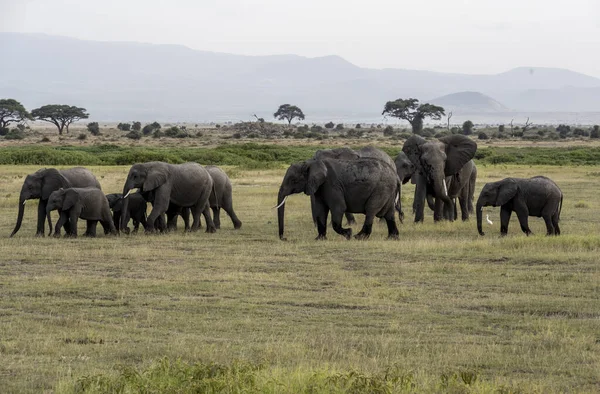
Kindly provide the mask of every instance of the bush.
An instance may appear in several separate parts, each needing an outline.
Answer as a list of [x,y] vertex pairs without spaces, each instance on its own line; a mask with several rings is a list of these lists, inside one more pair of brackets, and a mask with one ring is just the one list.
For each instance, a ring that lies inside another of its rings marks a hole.
[[351,129],[347,131],[346,136],[348,138],[360,138],[364,136],[364,130],[356,129]]
[[132,124],[131,129],[134,131],[141,131],[141,122],[137,121],[134,121]]
[[445,137],[451,135],[451,133],[449,131],[445,130],[446,131],[441,131],[435,134],[435,138],[440,138]]
[[3,137],[7,140],[20,140],[25,138],[25,136],[23,132],[16,128],[11,130]]
[[359,123],[360,124],[356,124],[355,127],[356,129],[360,129],[361,128],[361,124]]
[[523,131],[516,130],[518,129],[516,127],[514,133],[513,131],[513,136],[516,137],[523,137]]
[[131,124],[127,123],[119,123],[116,128],[122,131],[130,131],[131,127]]
[[153,124],[148,124],[143,127],[142,132],[144,135],[149,135],[156,131],[161,129],[161,125],[159,123],[155,122],[151,123]]
[[501,134],[502,133],[505,131],[505,125],[499,125],[498,130]]
[[98,122],[92,122],[87,124],[87,129],[92,135],[96,136],[100,134],[100,130]]
[[242,137],[241,133],[237,132],[235,133],[234,133],[232,137],[235,139],[241,139]]
[[478,135],[478,139],[482,140],[486,140],[490,138],[489,137],[485,132],[479,132]]
[[473,122],[469,120],[468,120],[464,122],[462,126],[462,133],[465,135],[469,135],[473,134],[473,130],[474,126]]
[[590,138],[596,139],[600,138],[600,126],[598,125],[594,125],[592,130],[590,133]]
[[313,125],[310,129],[311,132],[316,133],[320,133],[322,134],[325,130],[324,131],[323,127],[317,125]]
[[87,138],[87,134],[83,133],[80,133],[77,138],[79,140],[86,140]]
[[335,124],[333,122],[329,122],[325,124],[325,128],[330,129],[334,128]]
[[4,136],[8,134],[9,130],[8,128],[4,128],[0,127],[0,136]]
[[573,130],[573,135],[576,136],[589,136],[590,133],[589,132],[585,130],[580,128],[575,128],[577,129]]
[[141,139],[142,135],[143,134],[137,131],[131,131],[124,136],[130,139],[137,140]]
[[337,124],[335,128],[337,130],[343,130],[344,128],[344,124],[340,124],[342,123],[338,124]]
[[393,136],[395,134],[395,130],[394,130],[393,126],[389,125],[384,129],[383,134],[385,136]]
[[47,137],[45,135],[40,141],[41,143],[50,142],[52,141]]

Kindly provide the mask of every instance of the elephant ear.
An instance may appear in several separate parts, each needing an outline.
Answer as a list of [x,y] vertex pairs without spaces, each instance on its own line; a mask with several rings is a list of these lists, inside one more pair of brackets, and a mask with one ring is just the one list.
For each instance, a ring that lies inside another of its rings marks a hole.
[[314,195],[318,189],[325,181],[327,174],[327,168],[324,163],[320,160],[315,160],[308,164],[307,169],[308,173],[307,186],[306,184],[305,194],[310,195]]
[[417,135],[413,135],[407,139],[403,146],[402,150],[406,155],[410,161],[414,164],[417,169],[421,169],[420,161],[420,157],[422,153],[421,150],[421,146],[427,141],[422,137]]
[[166,183],[167,181],[167,174],[162,171],[151,170],[149,171],[145,180],[143,184],[143,190],[148,191],[153,190]]
[[41,178],[42,188],[42,200],[48,200],[50,196],[53,191],[58,190],[62,188],[67,188],[71,187],[70,182],[57,170],[53,168],[38,171],[36,174],[40,174]]
[[64,199],[63,201],[61,210],[68,210],[72,208],[79,199],[79,194],[74,190],[70,189],[70,190],[63,191],[64,195]]
[[517,183],[512,180],[507,180],[501,184],[498,189],[497,200],[496,198],[495,206],[501,206],[507,203],[516,196],[518,191],[518,187]]
[[477,143],[467,137],[462,135],[452,135],[450,136],[440,138],[439,140],[445,144],[447,158],[445,168],[445,175],[448,176],[457,174],[466,163],[473,159],[477,149]]

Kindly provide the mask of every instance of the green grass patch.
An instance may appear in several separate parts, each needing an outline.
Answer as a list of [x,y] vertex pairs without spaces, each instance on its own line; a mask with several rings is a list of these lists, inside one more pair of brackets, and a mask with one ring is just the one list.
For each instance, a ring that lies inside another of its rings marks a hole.
[[[327,146],[286,146],[248,143],[246,144],[231,144],[210,148],[185,147],[179,148],[127,147],[112,145],[47,147],[43,146],[11,147],[0,148],[0,164],[63,165],[129,165],[140,162],[155,161],[163,161],[176,164],[191,161],[207,164],[236,166],[246,169],[274,169],[293,162],[307,159],[313,156],[316,150],[327,148]],[[525,147],[521,148],[505,147],[489,147],[478,150],[475,159],[478,163],[485,164],[555,165],[600,165],[600,148],[585,147],[551,148]],[[383,149],[394,158],[402,148],[385,148]]]

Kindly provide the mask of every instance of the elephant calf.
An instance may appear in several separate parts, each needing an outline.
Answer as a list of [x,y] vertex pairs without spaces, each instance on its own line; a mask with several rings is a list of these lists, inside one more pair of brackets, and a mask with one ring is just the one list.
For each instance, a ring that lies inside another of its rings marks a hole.
[[60,229],[65,223],[70,222],[70,233],[65,234],[68,236],[77,237],[77,222],[79,218],[87,220],[87,229],[84,236],[95,237],[96,233],[96,228],[98,221],[102,224],[105,234],[118,234],[113,221],[107,198],[101,190],[96,188],[69,188],[57,190],[51,193],[46,208],[47,215],[53,210],[59,210],[60,217],[56,224],[54,236],[60,238]]
[[[141,194],[137,193],[130,196],[130,202],[128,207],[127,220],[124,225],[127,226],[130,217],[133,221],[134,228],[133,233],[138,231],[140,224],[145,228],[146,226],[146,217],[147,205],[146,201]],[[113,193],[105,195],[109,203],[109,206],[113,213],[113,222],[118,230],[123,214],[123,195],[120,193]],[[125,227],[125,232],[128,232],[128,227]]]
[[486,235],[482,230],[482,211],[485,206],[501,206],[501,235],[506,235],[508,231],[508,226],[512,212],[516,212],[523,232],[527,235],[532,234],[528,224],[528,216],[543,217],[547,228],[547,235],[560,235],[559,221],[562,207],[563,195],[559,187],[549,178],[542,176],[538,176],[527,179],[517,178],[508,178],[495,182],[485,184],[481,192],[476,205],[477,221],[477,228],[480,235]]

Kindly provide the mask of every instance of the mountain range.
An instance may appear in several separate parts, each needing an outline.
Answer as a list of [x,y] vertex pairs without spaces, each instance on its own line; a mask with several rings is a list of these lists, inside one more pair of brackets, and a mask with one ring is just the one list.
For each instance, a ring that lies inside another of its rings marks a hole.
[[294,55],[246,56],[193,50],[184,46],[147,44],[130,42],[101,42],[38,34],[0,33],[0,98],[16,98],[29,109],[50,103],[75,105],[87,108],[93,119],[111,121],[130,120],[201,121],[249,120],[253,114],[269,119],[280,104],[288,103],[300,106],[307,116],[307,121],[378,118],[386,101],[409,97],[449,106],[455,114],[525,112],[600,112],[600,79],[565,69],[532,67],[522,67],[494,75],[453,74],[418,70],[361,68],[337,56],[310,58]]

